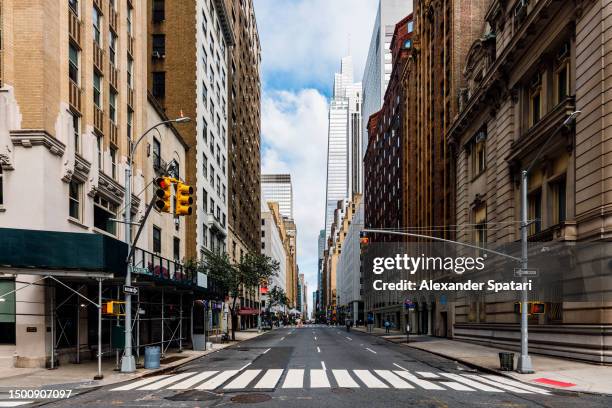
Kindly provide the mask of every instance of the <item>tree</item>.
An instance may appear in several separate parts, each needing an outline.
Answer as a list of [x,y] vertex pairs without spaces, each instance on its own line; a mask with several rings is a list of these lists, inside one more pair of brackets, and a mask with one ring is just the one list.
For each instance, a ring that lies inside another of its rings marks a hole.
[[268,294],[269,301],[269,305],[272,306],[278,305],[280,306],[287,305],[289,302],[284,290],[281,288],[275,286]]
[[207,274],[212,279],[217,281],[224,296],[230,297],[231,302],[228,306],[231,316],[232,340],[235,340],[235,332],[238,320],[238,315],[237,300],[241,294],[243,288],[250,290],[259,286],[262,282],[266,282],[278,273],[279,267],[279,262],[265,255],[253,253],[247,253],[238,263],[232,264],[226,253],[218,254],[208,251],[206,251],[203,261],[198,264],[198,269]]

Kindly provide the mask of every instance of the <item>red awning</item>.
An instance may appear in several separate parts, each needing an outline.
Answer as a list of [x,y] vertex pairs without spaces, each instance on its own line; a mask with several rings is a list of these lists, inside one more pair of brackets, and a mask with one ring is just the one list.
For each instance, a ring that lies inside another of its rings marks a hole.
[[241,308],[238,313],[240,315],[257,315],[259,314],[259,310],[258,309],[250,308]]

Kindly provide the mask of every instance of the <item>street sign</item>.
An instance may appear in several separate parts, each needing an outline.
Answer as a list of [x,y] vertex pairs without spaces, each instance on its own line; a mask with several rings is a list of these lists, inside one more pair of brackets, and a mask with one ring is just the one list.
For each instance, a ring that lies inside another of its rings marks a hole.
[[538,269],[524,269],[526,270],[516,268],[514,271],[514,276],[517,277],[537,277],[538,273]]
[[207,275],[203,273],[199,272],[197,274],[197,285],[204,288],[208,288],[208,286]]
[[414,309],[416,306],[416,304],[412,302],[413,301],[409,299],[405,299],[404,304],[405,309]]
[[133,266],[135,265],[130,265],[131,274],[132,273],[141,274],[145,275],[149,275],[151,274],[148,268]]
[[135,295],[138,294],[138,288],[134,286],[123,285],[123,292],[129,294]]

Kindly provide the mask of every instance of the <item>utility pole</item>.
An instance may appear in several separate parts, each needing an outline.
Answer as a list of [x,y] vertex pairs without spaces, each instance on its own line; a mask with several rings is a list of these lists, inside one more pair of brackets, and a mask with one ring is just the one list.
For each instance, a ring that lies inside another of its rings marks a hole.
[[[125,286],[131,286],[132,254],[132,247],[136,242],[132,243],[131,236],[131,190],[132,164],[133,158],[136,148],[148,133],[159,126],[171,123],[180,123],[187,122],[191,119],[186,117],[182,117],[176,119],[163,121],[151,127],[143,133],[132,147],[128,157],[125,172],[125,197],[124,214],[125,234],[126,242],[128,246],[128,257],[126,261],[127,267],[125,281]],[[131,293],[124,293],[125,299],[125,328],[124,353],[121,362],[121,373],[133,373],[136,369],[136,365],[132,350],[132,320]]]

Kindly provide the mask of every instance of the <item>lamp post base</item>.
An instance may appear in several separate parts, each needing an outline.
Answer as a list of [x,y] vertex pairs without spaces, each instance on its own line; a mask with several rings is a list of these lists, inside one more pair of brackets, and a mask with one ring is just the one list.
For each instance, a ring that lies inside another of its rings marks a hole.
[[133,355],[129,356],[123,356],[121,362],[121,372],[124,373],[131,373],[136,371],[136,366],[135,359]]
[[535,372],[532,365],[531,357],[528,355],[523,355],[519,357],[519,358],[517,366],[517,372],[523,374],[531,374]]

